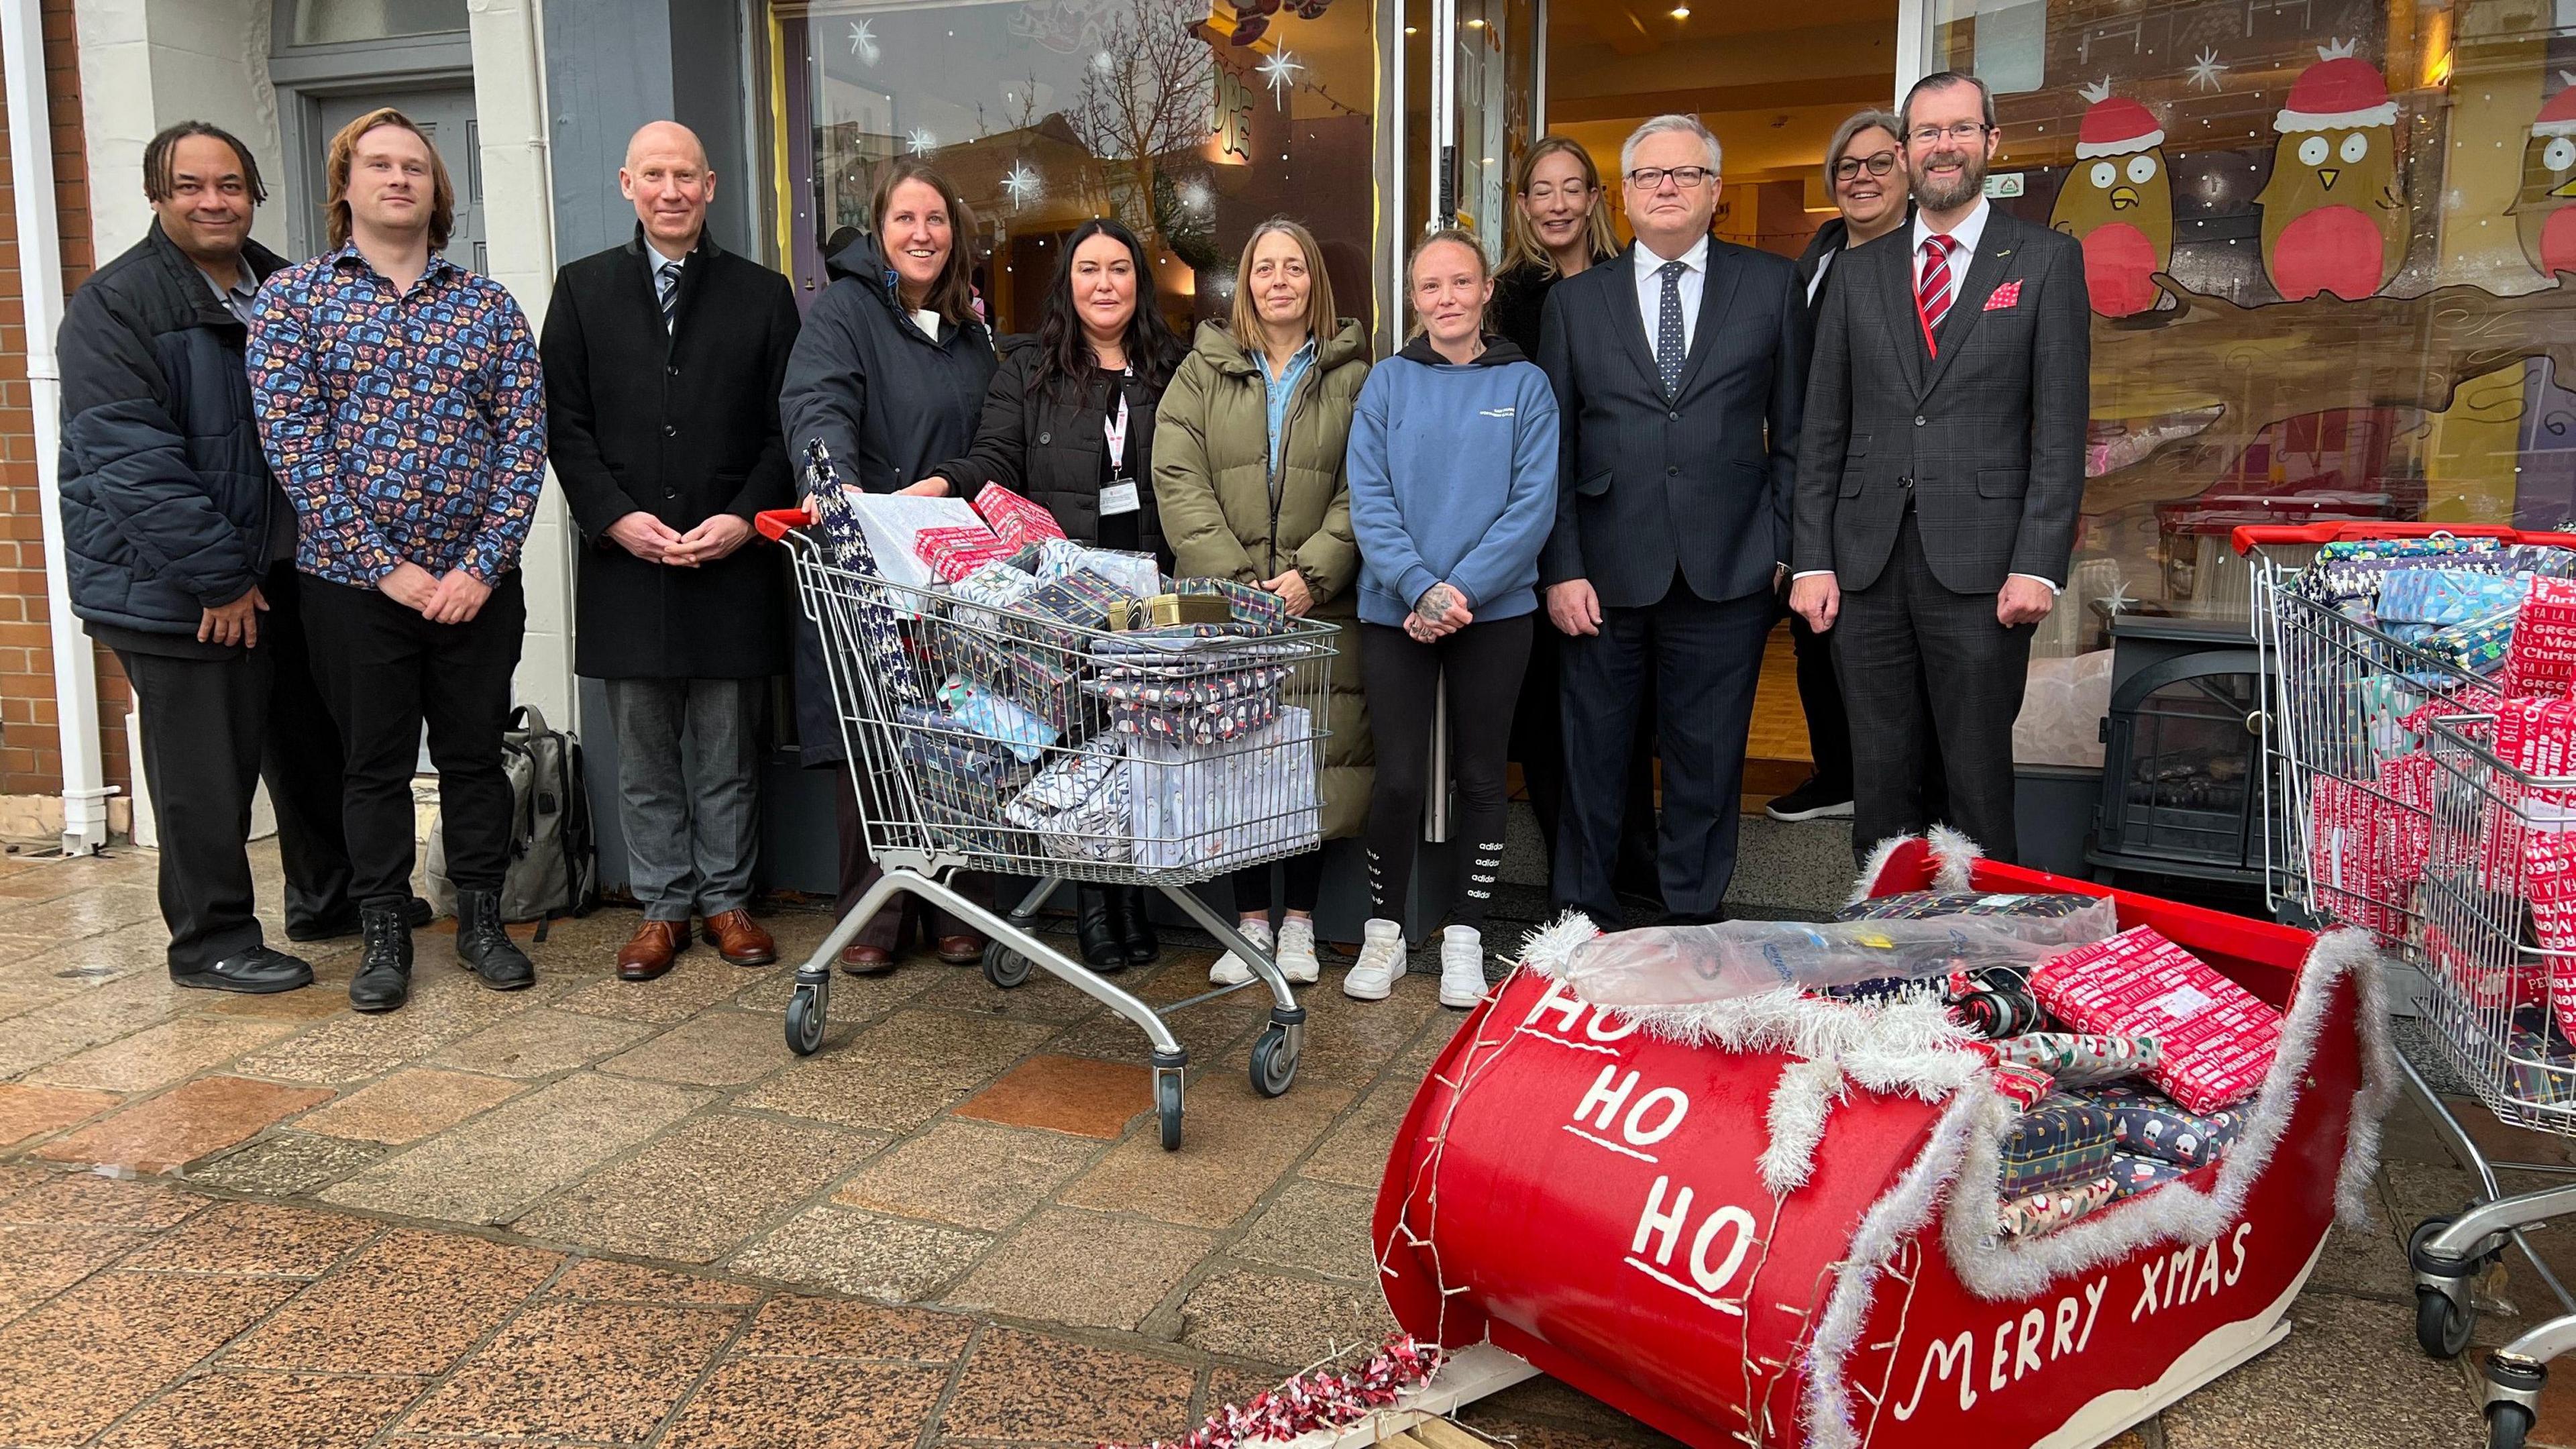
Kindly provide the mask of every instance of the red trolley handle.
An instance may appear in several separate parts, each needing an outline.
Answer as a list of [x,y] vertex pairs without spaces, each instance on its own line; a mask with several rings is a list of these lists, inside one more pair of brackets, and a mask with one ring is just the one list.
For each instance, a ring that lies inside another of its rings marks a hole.
[[773,542],[783,542],[788,534],[808,526],[812,521],[802,509],[784,509],[780,510],[763,510],[756,514],[754,523],[758,532]]
[[2444,535],[2466,538],[2492,538],[2506,544],[2548,545],[2576,549],[2576,535],[2555,532],[2523,531],[2501,526],[2429,522],[2406,523],[2348,520],[2296,525],[2242,525],[2232,530],[2231,545],[2242,556],[2259,547],[2282,545],[2321,545],[2338,541],[2418,539]]

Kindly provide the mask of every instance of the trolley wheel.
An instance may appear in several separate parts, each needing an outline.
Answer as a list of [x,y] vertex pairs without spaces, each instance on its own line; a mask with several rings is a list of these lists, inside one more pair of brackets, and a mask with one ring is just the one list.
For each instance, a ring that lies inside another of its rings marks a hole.
[[2486,1406],[2488,1429],[2487,1441],[2488,1449],[2524,1449],[2527,1434],[2534,1424],[2534,1416],[2531,1410],[2519,1403],[2500,1401]]
[[999,989],[1013,989],[1026,983],[1031,970],[1031,963],[1027,958],[998,941],[991,941],[986,944],[982,958],[982,969],[989,982]]
[[1179,1072],[1158,1072],[1156,1076],[1156,1105],[1158,1113],[1161,1145],[1165,1151],[1176,1151],[1181,1147],[1183,1113],[1182,1096],[1183,1082]]
[[800,986],[793,994],[785,1014],[785,1034],[787,1045],[797,1056],[810,1056],[820,1048],[826,1021],[826,1008],[822,993],[818,988]]
[[1252,1048],[1250,1059],[1250,1077],[1252,1086],[1259,1095],[1270,1099],[1283,1095],[1293,1083],[1299,1064],[1299,1053],[1290,1043],[1285,1029],[1273,1024],[1263,1031]]
[[[2438,1289],[2419,1286],[2416,1317],[2416,1331],[2420,1349],[2438,1359],[2452,1359],[2466,1350],[2477,1318],[2474,1306],[2463,1307]],[[2409,1235],[2408,1256],[2410,1263],[2417,1261],[2419,1245],[2453,1221],[2451,1215],[2438,1215],[2419,1222]]]

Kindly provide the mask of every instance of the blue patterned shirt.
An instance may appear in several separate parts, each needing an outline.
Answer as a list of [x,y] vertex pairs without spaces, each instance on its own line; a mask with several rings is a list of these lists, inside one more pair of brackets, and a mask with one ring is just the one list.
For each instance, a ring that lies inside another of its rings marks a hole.
[[546,417],[538,352],[522,311],[502,286],[433,254],[421,279],[400,294],[351,244],[273,275],[262,287],[250,328],[248,359],[266,454],[301,518],[297,567],[320,578],[371,588],[406,560],[438,576],[459,568],[488,585],[516,566],[541,492],[546,448]]
[[1256,349],[1255,355],[1266,389],[1269,464],[1271,473],[1276,475],[1279,464],[1281,437],[1287,408],[1299,381],[1317,358],[1317,340],[1311,335],[1293,355],[1277,379],[1270,378],[1267,354]]

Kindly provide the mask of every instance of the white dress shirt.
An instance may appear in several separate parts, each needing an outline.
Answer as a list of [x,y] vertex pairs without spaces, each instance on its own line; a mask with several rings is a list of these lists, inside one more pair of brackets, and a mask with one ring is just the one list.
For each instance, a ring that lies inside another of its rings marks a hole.
[[[1991,212],[1990,203],[1981,195],[1966,218],[1946,233],[1957,244],[1949,260],[1952,298],[1955,306],[1970,263],[1975,256]],[[1918,296],[1924,266],[1930,255],[1926,240],[1933,232],[1919,208],[1910,226],[1910,241],[1913,251],[1913,274]],[[2061,592],[2058,582],[2030,574],[2013,574],[2008,577],[2030,578],[2048,587],[2053,595]],[[1798,579],[1830,571],[1810,570],[1797,573]]]
[[1636,286],[1649,356],[1656,355],[1664,282],[1659,270],[1670,260],[1682,262],[1687,269],[1677,279],[1681,311],[1685,356],[1695,341],[1696,325],[1705,284],[1710,242],[1704,234],[1679,258],[1666,259],[1641,242],[1633,248]]

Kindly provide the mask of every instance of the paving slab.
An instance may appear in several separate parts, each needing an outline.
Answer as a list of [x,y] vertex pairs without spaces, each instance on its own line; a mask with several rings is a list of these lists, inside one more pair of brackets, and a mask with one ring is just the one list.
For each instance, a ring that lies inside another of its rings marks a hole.
[[54,1171],[0,1201],[0,1222],[81,1227],[136,1227],[158,1230],[181,1222],[207,1205],[204,1198],[164,1183],[124,1182],[98,1174]]
[[852,1364],[773,1359],[743,1359],[722,1364],[682,1409],[659,1441],[659,1449],[914,1449],[948,1380],[948,1368],[900,1364]]
[[273,1197],[304,1195],[380,1161],[387,1151],[382,1145],[280,1130],[188,1171],[188,1180],[213,1187]]
[[1230,1250],[1231,1256],[1367,1284],[1376,1282],[1375,1253],[1370,1237],[1375,1191],[1297,1178],[1284,1186]]
[[187,1015],[86,1051],[29,1073],[28,1081],[128,1093],[149,1091],[173,1083],[291,1033],[295,1026],[285,1022]]
[[1372,1089],[1299,1166],[1299,1175],[1374,1192],[1381,1180],[1403,1120],[1419,1087],[1419,1080],[1392,1077]]
[[575,1261],[548,1287],[548,1296],[607,1301],[749,1306],[759,1300],[759,1289],[702,1275],[672,1272],[609,1259],[587,1258]]
[[622,1050],[651,1033],[650,1025],[551,1009],[542,1009],[511,1016],[443,1049],[430,1059],[432,1064],[492,1075],[524,1079],[543,1077],[580,1068]]
[[939,1422],[942,1433],[956,1437],[1080,1443],[1139,1443],[1176,1438],[1188,1428],[1190,1401],[1197,1377],[1195,1367],[1148,1355],[996,1326],[981,1333]]
[[82,1443],[296,1293],[298,1283],[285,1279],[197,1277],[109,1271],[93,1275],[0,1330],[0,1362],[12,1366],[0,1379],[0,1442],[16,1446],[64,1446]]
[[1215,1234],[1132,1216],[1057,1207],[1042,1212],[997,1245],[965,1280],[947,1292],[946,1301],[958,1307],[1047,1322],[1137,1331],[1215,1244]]
[[2308,1293],[2293,1303],[2291,1336],[2265,1354],[2166,1411],[2160,1418],[2167,1449],[2447,1449],[2484,1444],[2483,1428],[2465,1393],[2458,1367],[2426,1358],[2414,1344],[2411,1309],[2324,1293]]
[[517,1082],[465,1072],[406,1068],[305,1115],[298,1123],[298,1130],[393,1145],[403,1144],[441,1132],[520,1093],[522,1086]]
[[809,1209],[736,1253],[726,1264],[733,1272],[788,1282],[806,1284],[896,1303],[929,1301],[965,1272],[992,1241],[987,1235],[852,1209],[826,1206]]
[[559,1268],[560,1255],[433,1230],[396,1228],[386,1232],[330,1276],[309,1285],[259,1327],[226,1350],[221,1366],[340,1373],[400,1372],[440,1375],[507,1318]]
[[606,1160],[635,1147],[714,1098],[708,1091],[585,1073],[573,1075],[489,1111],[321,1192],[323,1199],[352,1207],[480,1225],[505,1223],[543,1196],[573,1181]]
[[1182,1341],[1203,1350],[1284,1365],[1305,1365],[1379,1343],[1398,1328],[1374,1285],[1340,1283],[1247,1269],[1218,1271],[1196,1285],[1181,1306]]
[[716,1087],[738,1086],[772,1074],[795,1059],[785,1043],[779,1019],[744,1011],[708,1010],[599,1064],[599,1071],[617,1074]]
[[246,1276],[317,1277],[378,1234],[379,1224],[347,1215],[265,1202],[217,1202],[127,1254],[118,1265],[123,1269]]
[[369,1442],[418,1397],[429,1380],[412,1377],[356,1377],[258,1372],[214,1372],[186,1380],[128,1416],[97,1443],[103,1449],[307,1449],[336,1449]]
[[769,1298],[731,1350],[735,1356],[843,1359],[871,1359],[943,1364],[952,1362],[964,1352],[977,1321],[961,1314],[878,1306],[848,1299],[782,1294]]
[[1260,1099],[1247,1081],[1221,1076],[1197,1083],[1184,1099],[1184,1144],[1178,1152],[1164,1152],[1157,1132],[1138,1131],[1119,1143],[1102,1161],[1059,1194],[1066,1204],[1109,1210],[1128,1210],[1191,1226],[1219,1228],[1233,1225],[1330,1126],[1355,1095],[1346,1088],[1300,1082],[1285,1097]]
[[119,1093],[10,1083],[0,1085],[0,1147],[6,1147],[46,1133],[72,1126],[119,1104],[123,1099]]
[[1099,1144],[1055,1132],[1018,1129],[974,1120],[954,1119],[936,1123],[919,1135],[898,1144],[858,1172],[833,1195],[835,1203],[984,1230],[1001,1230],[1018,1221],[1099,1154]]
[[427,1058],[451,1044],[519,1012],[537,1009],[558,986],[541,973],[538,985],[520,992],[491,992],[453,966],[424,959],[415,972],[412,998],[403,1009],[383,1014],[337,1016],[243,1058],[238,1065],[243,1072],[290,1081],[336,1084],[363,1081]]
[[149,1098],[35,1149],[38,1156],[59,1161],[122,1167],[149,1174],[171,1171],[247,1139],[268,1126],[331,1098],[329,1089],[291,1087],[234,1076],[199,1077],[158,1096]]
[[742,1309],[558,1301],[536,1304],[514,1319],[401,1421],[404,1430],[412,1433],[637,1443],[657,1429],[741,1322]]
[[106,1228],[58,1225],[0,1224],[0,1324],[11,1320],[153,1239],[149,1228]]
[[881,1137],[772,1118],[723,1113],[688,1122],[627,1160],[606,1167],[514,1221],[515,1230],[530,1237],[686,1263],[710,1263],[733,1249],[780,1210],[814,1195],[884,1142]]
[[743,1107],[781,1112],[845,1126],[907,1133],[966,1097],[1026,1054],[1049,1030],[1043,1025],[906,1008],[873,1025],[857,1028],[746,1091],[736,1102]]
[[685,953],[667,975],[649,982],[627,982],[612,975],[587,984],[563,997],[558,1006],[570,1012],[672,1026],[742,991],[764,976],[793,972],[785,964],[759,968],[734,967],[723,962],[710,950],[699,949]]
[[1320,1082],[1364,1089],[1374,1081],[1418,1035],[1430,1030],[1444,1041],[1465,1015],[1442,1008],[1437,1001],[1436,955],[1426,950],[1422,956],[1432,969],[1412,969],[1395,983],[1394,994],[1382,1001],[1360,1002],[1342,993],[1337,975],[1301,994],[1309,1016],[1298,1083]]
[[1074,1056],[1040,1054],[1027,1059],[954,1109],[954,1115],[1105,1140],[1119,1138],[1139,1114],[1153,1108],[1152,1072],[1145,1065]]

